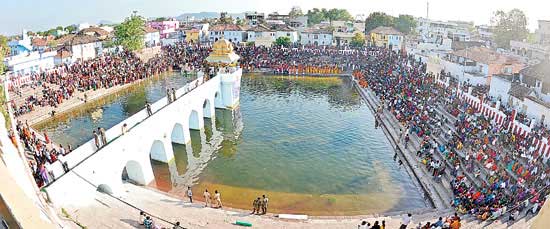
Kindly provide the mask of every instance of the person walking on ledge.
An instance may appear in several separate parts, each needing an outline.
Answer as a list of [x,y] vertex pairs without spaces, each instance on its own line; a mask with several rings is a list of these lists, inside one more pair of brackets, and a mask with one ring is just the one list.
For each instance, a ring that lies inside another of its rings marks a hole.
[[122,127],[122,135],[126,134],[128,132],[128,128],[126,123],[124,123]]
[[93,132],[95,144],[97,148],[98,149],[99,149],[101,145],[100,144],[99,136],[97,132],[94,130]]
[[106,133],[105,129],[101,127],[98,127],[98,131],[99,131],[103,147],[104,146],[107,144]]
[[151,104],[148,102],[146,102],[146,108],[148,116],[150,116],[154,113],[152,113]]
[[171,89],[172,97],[172,101],[175,101],[176,99],[176,92],[174,88]]
[[188,186],[187,193],[187,195],[189,199],[190,203],[194,203],[193,202],[192,196],[193,196],[191,188]]

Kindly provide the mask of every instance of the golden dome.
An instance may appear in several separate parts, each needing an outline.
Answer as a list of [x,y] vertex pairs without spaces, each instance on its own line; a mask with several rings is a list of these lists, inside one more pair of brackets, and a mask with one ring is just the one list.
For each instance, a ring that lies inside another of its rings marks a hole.
[[227,40],[223,38],[221,38],[212,45],[212,52],[206,59],[209,63],[216,64],[224,64],[228,65],[231,64],[235,64],[237,60],[238,61],[240,57],[236,54],[235,53],[233,48],[233,44]]
[[223,38],[221,38],[213,44],[213,50],[211,54],[211,55],[218,56],[225,56],[233,52],[233,44],[227,40]]

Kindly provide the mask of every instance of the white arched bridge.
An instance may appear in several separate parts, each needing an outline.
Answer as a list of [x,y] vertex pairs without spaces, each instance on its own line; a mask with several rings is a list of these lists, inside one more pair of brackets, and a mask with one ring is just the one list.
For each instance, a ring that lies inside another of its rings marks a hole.
[[[166,97],[151,105],[153,113],[150,117],[144,109],[106,131],[108,144],[97,150],[93,139],[71,152],[66,158],[70,171],[65,174],[59,161],[53,164],[55,181],[44,188],[50,200],[57,205],[72,204],[84,204],[93,200],[98,186],[103,191],[119,196],[124,195],[123,184],[121,174],[126,171],[128,179],[140,185],[146,185],[155,179],[150,159],[168,163],[174,158],[172,143],[184,144],[189,145],[191,139],[189,130],[200,130],[204,128],[204,120],[214,117],[216,108],[231,109],[238,105],[240,93],[240,84],[242,72],[240,68],[233,67],[223,69],[214,77],[206,81],[203,80],[202,73],[198,74],[198,79],[193,81],[176,91],[176,100],[169,104]],[[125,134],[121,135],[123,123],[128,125],[129,131]]]

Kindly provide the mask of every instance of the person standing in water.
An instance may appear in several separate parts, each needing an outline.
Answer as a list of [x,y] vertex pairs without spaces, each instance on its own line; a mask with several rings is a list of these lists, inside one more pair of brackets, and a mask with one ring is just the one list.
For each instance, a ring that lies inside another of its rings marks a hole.
[[266,214],[267,212],[268,205],[269,199],[265,196],[267,195],[262,195],[263,199],[262,200],[262,214]]
[[208,204],[210,204],[212,208],[211,200],[211,196],[207,189],[206,189],[204,193],[203,194],[205,201],[205,207],[208,207]]
[[215,190],[214,201],[215,199],[217,208],[222,208],[221,195],[217,190]]

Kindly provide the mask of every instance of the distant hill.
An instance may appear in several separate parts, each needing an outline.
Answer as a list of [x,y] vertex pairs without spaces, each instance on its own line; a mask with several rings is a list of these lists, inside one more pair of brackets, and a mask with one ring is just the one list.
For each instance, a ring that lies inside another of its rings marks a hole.
[[[185,21],[189,16],[189,19],[194,18],[195,20],[199,20],[207,18],[218,18],[220,15],[220,13],[216,12],[201,12],[199,13],[185,13],[181,15],[176,17],[176,19],[180,21]],[[244,18],[245,13],[228,13],[228,15],[234,18],[240,17],[238,18]]]
[[107,20],[100,20],[98,23],[98,25],[111,25],[118,24],[118,22],[115,22]]

